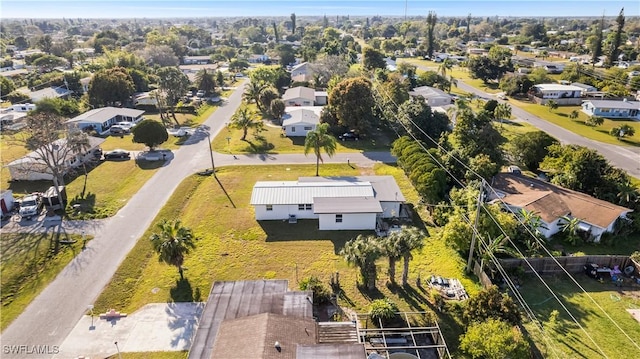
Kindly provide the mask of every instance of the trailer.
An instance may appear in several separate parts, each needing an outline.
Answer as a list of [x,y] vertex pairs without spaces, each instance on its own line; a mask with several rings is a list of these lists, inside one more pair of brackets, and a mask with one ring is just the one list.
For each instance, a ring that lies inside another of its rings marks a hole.
[[[51,186],[47,191],[43,193],[42,198],[45,207],[49,210],[53,210],[62,209],[66,207],[67,201],[66,186],[58,186],[58,190],[57,192],[55,186]],[[60,198],[58,197],[58,191],[62,199],[62,203],[60,202]]]

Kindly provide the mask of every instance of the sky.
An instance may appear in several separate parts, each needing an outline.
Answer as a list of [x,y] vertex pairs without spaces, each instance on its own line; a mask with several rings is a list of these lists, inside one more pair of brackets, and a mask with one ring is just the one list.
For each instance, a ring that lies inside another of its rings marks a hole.
[[0,18],[173,18],[180,17],[283,16],[288,17],[292,13],[301,16],[343,15],[358,16],[384,15],[391,16],[405,16],[405,10],[408,16],[425,16],[430,11],[435,11],[439,17],[456,16],[466,16],[470,13],[474,16],[562,17],[581,16],[616,16],[623,6],[627,17],[640,15],[640,1],[596,0],[495,0],[491,1],[475,0],[442,0],[436,1],[414,0],[353,0],[349,1],[323,0],[237,0],[233,1],[189,0],[115,0],[110,1],[90,0],[0,0]]

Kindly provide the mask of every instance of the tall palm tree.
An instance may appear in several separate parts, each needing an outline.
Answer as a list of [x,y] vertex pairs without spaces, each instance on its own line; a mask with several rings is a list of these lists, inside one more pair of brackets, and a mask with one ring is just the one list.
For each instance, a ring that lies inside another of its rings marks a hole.
[[438,72],[442,75],[442,77],[446,78],[447,72],[448,70],[452,69],[453,65],[453,63],[451,59],[447,57],[448,58],[443,59],[438,68]]
[[199,90],[203,90],[208,95],[215,91],[216,83],[215,78],[213,73],[208,73],[206,69],[202,69],[197,73],[195,78],[197,86]]
[[267,86],[261,83],[252,81],[247,85],[243,94],[243,98],[245,102],[250,103],[254,102],[257,106],[260,111],[263,111],[260,101],[260,96]]
[[387,257],[389,267],[388,272],[389,282],[395,285],[396,264],[399,259],[403,256],[402,249],[399,242],[394,234],[398,232],[393,232],[392,234],[383,239],[381,244],[382,254]]
[[271,102],[279,98],[280,96],[279,92],[278,91],[275,87],[271,86],[264,88],[263,90],[260,94],[259,97],[259,101],[262,107],[266,112],[270,112],[270,108]]
[[246,137],[250,128],[259,128],[262,124],[262,122],[257,120],[254,112],[247,107],[243,106],[232,116],[231,123],[231,127],[243,130],[243,135],[241,140],[246,140]]
[[325,123],[322,123],[317,126],[315,130],[308,132],[305,141],[304,154],[307,155],[312,149],[316,157],[316,176],[319,176],[319,164],[322,160],[321,151],[324,150],[330,158],[335,154],[337,145],[335,137],[328,133],[329,128],[329,124]]
[[425,232],[415,227],[403,227],[400,231],[391,233],[390,237],[392,237],[398,242],[397,245],[403,261],[402,285],[406,286],[408,282],[409,263],[412,258],[411,252],[416,249],[420,249],[424,247],[424,239],[426,236]]
[[557,109],[558,107],[558,103],[554,100],[549,100],[546,104],[550,112]]
[[637,201],[639,197],[638,188],[632,184],[628,181],[618,185],[618,192],[617,197],[619,200],[619,204],[625,206],[630,206]]
[[509,119],[511,118],[512,110],[510,105],[506,103],[499,103],[496,107],[494,111],[494,117],[495,117],[500,120],[500,124],[502,125],[503,121],[503,119]]
[[579,238],[577,233],[579,222],[580,224],[580,219],[567,216],[562,216],[561,218],[562,222],[561,227],[562,232],[568,233],[567,238],[568,242],[575,245]]
[[577,110],[573,110],[573,112],[572,110],[568,117],[573,120],[578,118],[579,114]]
[[374,290],[376,286],[377,268],[375,262],[382,254],[379,241],[377,237],[371,236],[358,235],[355,239],[348,241],[340,252],[340,253],[349,264],[357,266],[359,269],[363,282],[369,290]]
[[195,248],[195,242],[198,238],[194,236],[190,228],[182,226],[180,220],[167,221],[166,219],[158,224],[159,233],[154,233],[150,238],[153,248],[159,256],[159,261],[171,265],[175,266],[179,269],[180,278],[184,279],[182,266],[184,262],[185,255]]

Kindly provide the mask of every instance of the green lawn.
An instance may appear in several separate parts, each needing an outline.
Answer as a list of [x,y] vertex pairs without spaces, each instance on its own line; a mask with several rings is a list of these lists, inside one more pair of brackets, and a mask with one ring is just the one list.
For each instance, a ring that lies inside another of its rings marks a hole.
[[586,255],[629,255],[635,251],[640,251],[640,234],[635,234],[628,236],[613,236],[608,239],[603,239],[601,243],[586,243],[582,242],[572,245],[564,241],[560,238],[561,234],[558,234],[556,237],[552,238],[546,248],[561,248],[568,253],[578,253]]
[[[623,145],[640,146],[640,122],[628,120],[615,120],[605,119],[603,125],[596,127],[587,126],[584,121],[589,117],[580,111],[580,106],[560,106],[558,109],[551,111],[546,107],[528,102],[520,101],[512,99],[510,103],[543,119],[566,129],[584,137],[598,141],[618,145]],[[615,137],[610,135],[609,132],[611,128],[626,124],[634,128],[636,132],[634,136],[625,138],[621,141]],[[577,119],[573,120],[569,118],[569,114],[576,109],[579,114]]]
[[[217,172],[220,182],[230,197],[226,196],[218,182],[212,177],[190,176],[180,185],[158,216],[156,222],[163,218],[179,218],[200,237],[194,252],[188,255],[185,262],[185,281],[180,282],[176,268],[159,263],[147,239],[155,230],[155,225],[148,229],[125,260],[96,302],[96,311],[102,311],[111,308],[126,312],[133,312],[148,303],[174,301],[206,300],[213,281],[267,278],[289,279],[291,289],[296,289],[298,280],[311,275],[318,276],[326,285],[332,273],[338,270],[345,296],[340,298],[341,305],[365,311],[370,300],[384,296],[389,297],[405,310],[430,310],[426,293],[414,287],[418,273],[423,279],[432,274],[461,278],[470,293],[478,292],[478,285],[463,273],[463,260],[435,236],[431,237],[422,251],[414,254],[410,276],[410,287],[403,289],[385,287],[386,260],[380,260],[378,287],[379,291],[372,293],[363,293],[356,287],[357,270],[347,265],[337,254],[346,241],[362,232],[348,231],[317,231],[317,221],[300,221],[294,225],[277,221],[256,222],[249,201],[253,184],[258,180],[291,180],[303,175],[314,175],[315,167],[310,165],[296,166],[283,166],[223,167]],[[352,168],[342,165],[323,165],[320,170],[322,175],[334,175],[385,174],[394,175],[408,200],[417,204],[418,196],[402,172],[394,166],[379,165],[374,168]],[[461,332],[459,325],[446,314],[441,314],[447,339],[456,342]]]
[[[546,344],[539,331],[530,323],[525,325],[530,334],[534,337],[544,357],[575,358],[598,358],[602,356],[591,341],[551,295],[537,278],[528,275],[521,285],[520,292],[547,329],[552,345]],[[543,278],[560,298],[582,326],[603,350],[609,358],[627,358],[640,357],[640,353],[593,302],[568,279],[560,276],[554,277],[545,276]],[[637,288],[625,287],[616,287],[609,281],[600,283],[581,274],[575,274],[576,279],[587,292],[613,319],[625,331],[637,342],[640,337],[640,325],[625,309],[640,309],[640,296]],[[560,314],[555,328],[548,323],[551,310],[558,310]]]
[[[264,126],[264,130],[257,135],[253,130],[249,130],[246,140],[242,140],[242,130],[229,128],[223,129],[215,138],[212,142],[212,146],[214,151],[222,153],[232,153],[236,154],[249,153],[268,153],[272,154],[283,153],[302,153],[304,150],[304,145],[305,137],[288,137],[284,136],[281,127],[269,124]],[[391,142],[387,133],[379,131],[364,137],[364,136],[358,141],[343,141],[337,140],[337,152],[385,151],[389,150]]]
[[[0,330],[4,330],[26,307],[59,273],[82,249],[82,236],[69,234],[64,232],[60,233],[50,230],[45,233],[38,234],[14,233],[3,233],[0,239],[0,251],[1,255],[0,266],[2,296],[0,322]],[[75,241],[75,243],[61,244],[57,241]]]

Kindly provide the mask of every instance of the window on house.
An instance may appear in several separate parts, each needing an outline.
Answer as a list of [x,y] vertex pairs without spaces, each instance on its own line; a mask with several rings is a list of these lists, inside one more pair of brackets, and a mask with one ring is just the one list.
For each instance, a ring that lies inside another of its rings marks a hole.
[[266,205],[266,211],[272,211],[273,209],[273,205]]
[[305,205],[303,204],[298,204],[298,210],[300,211],[305,209]]
[[311,131],[312,129],[312,127],[310,126],[305,126],[304,129],[306,131]]
[[291,132],[296,132],[296,127],[294,126],[291,127]]
[[312,210],[312,204],[305,204],[305,210]]
[[335,217],[335,222],[338,223],[342,223],[343,221],[343,215],[341,214],[336,214]]

